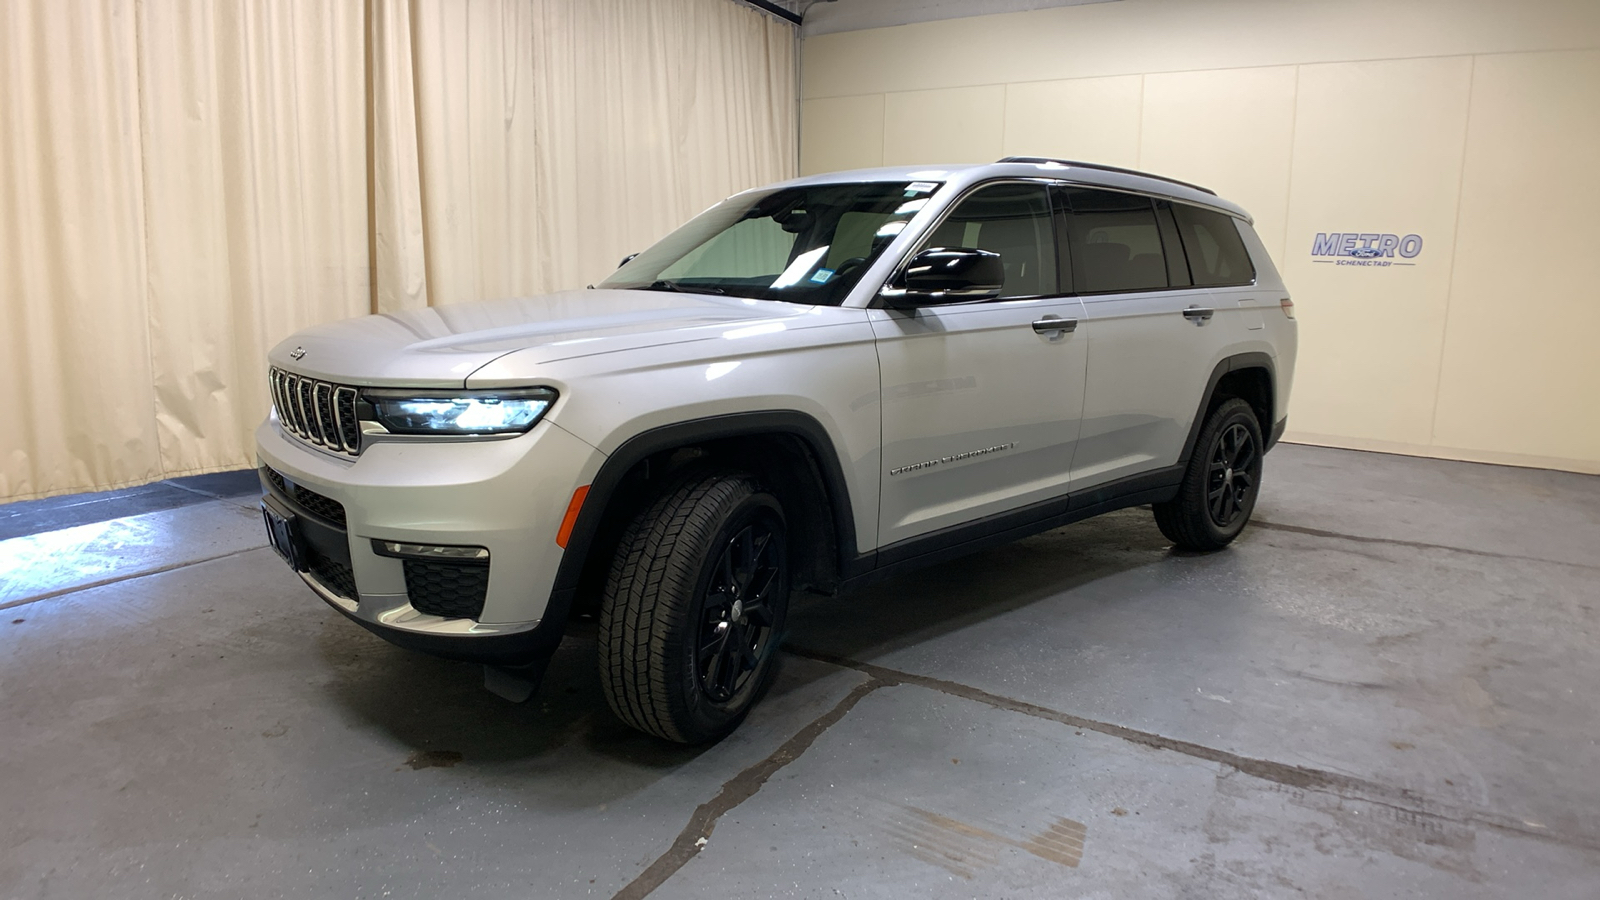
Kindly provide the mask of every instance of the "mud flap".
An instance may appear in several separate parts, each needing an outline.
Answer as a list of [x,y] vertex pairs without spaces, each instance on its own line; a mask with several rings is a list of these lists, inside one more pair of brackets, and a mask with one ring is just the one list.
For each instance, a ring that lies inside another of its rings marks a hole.
[[484,665],[484,687],[492,693],[510,702],[517,703],[527,702],[537,691],[550,661],[547,657],[534,662],[514,667],[488,665]]

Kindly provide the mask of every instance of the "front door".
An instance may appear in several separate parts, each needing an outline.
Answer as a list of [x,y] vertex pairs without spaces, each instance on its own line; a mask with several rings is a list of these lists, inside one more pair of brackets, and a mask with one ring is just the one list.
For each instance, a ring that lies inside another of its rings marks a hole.
[[1005,182],[981,187],[960,201],[920,247],[968,247],[999,253],[1007,275],[999,298],[990,301],[906,310],[869,310],[877,341],[882,381],[883,473],[880,510],[880,543],[886,545],[1066,494],[1084,393],[1086,354],[1083,338],[1074,331],[1083,311],[1058,263],[1057,221],[1045,183]]

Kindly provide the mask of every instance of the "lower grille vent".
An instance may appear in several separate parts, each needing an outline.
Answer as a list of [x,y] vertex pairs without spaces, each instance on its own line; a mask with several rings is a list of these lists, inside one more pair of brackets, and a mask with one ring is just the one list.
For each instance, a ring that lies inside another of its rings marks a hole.
[[263,467],[268,481],[282,494],[310,513],[342,527],[346,526],[346,513],[341,503],[314,491],[297,485],[290,486],[283,475],[270,467]]
[[335,560],[313,554],[314,558],[309,562],[310,575],[331,592],[347,600],[356,601],[358,597],[355,581],[351,567]]
[[482,615],[488,584],[489,566],[481,563],[461,563],[406,559],[404,563],[404,572],[408,596],[412,606],[421,613],[449,618],[477,618]]

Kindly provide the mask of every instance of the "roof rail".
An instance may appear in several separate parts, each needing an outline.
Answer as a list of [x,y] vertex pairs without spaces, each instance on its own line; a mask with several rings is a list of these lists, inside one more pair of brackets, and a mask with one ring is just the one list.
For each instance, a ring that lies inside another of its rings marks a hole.
[[1200,191],[1213,196],[1217,196],[1215,191],[1198,185],[1167,177],[1136,170],[1102,164],[1042,157],[1024,156],[1011,156],[1000,159],[997,163],[1030,163],[1039,164],[1048,163],[1137,176],[1167,182]]

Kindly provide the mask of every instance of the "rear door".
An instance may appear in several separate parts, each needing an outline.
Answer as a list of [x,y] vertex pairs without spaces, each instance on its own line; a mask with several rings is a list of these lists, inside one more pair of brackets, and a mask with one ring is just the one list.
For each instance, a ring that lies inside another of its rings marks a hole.
[[1233,297],[1221,308],[1210,290],[1191,276],[1172,203],[1143,195],[1068,185],[1058,193],[1067,210],[1065,231],[1075,282],[1086,312],[1080,331],[1087,339],[1088,359],[1083,419],[1071,470],[1074,493],[1176,464],[1210,375],[1240,324],[1241,310]]
[[882,384],[883,462],[879,534],[886,545],[1066,494],[1083,397],[1086,355],[1082,337],[1075,332],[1083,312],[1058,257],[1057,216],[1044,182],[1010,181],[981,186],[962,199],[919,247],[968,247],[999,252],[1007,274],[1001,296],[991,301],[908,310],[868,310],[878,343]]

